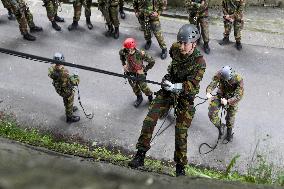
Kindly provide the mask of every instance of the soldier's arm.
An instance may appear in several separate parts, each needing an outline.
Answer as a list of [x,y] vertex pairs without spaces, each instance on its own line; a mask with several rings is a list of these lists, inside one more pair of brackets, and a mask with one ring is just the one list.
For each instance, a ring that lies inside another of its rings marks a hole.
[[234,19],[238,20],[242,20],[244,8],[245,6],[245,1],[244,0],[240,0],[240,4],[235,12],[233,16],[234,16]]
[[133,0],[133,7],[135,12],[138,12],[139,10],[139,4],[138,0]]
[[147,53],[145,51],[141,51],[141,53],[143,60],[147,62],[148,63],[145,68],[144,71],[146,72],[151,69],[154,65],[155,64],[155,60],[152,58],[154,57],[152,57]]
[[220,72],[218,71],[213,77],[212,81],[210,83],[207,87],[206,89],[206,93],[212,93],[212,91],[214,91],[219,83],[220,81]]
[[165,5],[164,6],[164,2],[165,1],[162,0],[158,1],[158,7],[157,5],[158,9],[156,10],[159,15],[161,15],[164,9]]
[[231,105],[235,105],[240,101],[242,97],[244,92],[244,88],[243,79],[239,76],[237,76],[238,81],[239,79],[239,84],[235,92],[235,93],[234,97],[233,97],[229,99],[228,100],[228,104]]
[[223,0],[222,3],[222,7],[223,13],[224,15],[228,15],[227,8],[227,6],[225,0]]
[[184,93],[186,94],[190,92],[197,87],[202,79],[205,72],[206,67],[206,63],[204,58],[203,57],[199,57],[198,59],[197,57],[196,63],[198,64],[198,68],[199,68],[197,72],[194,76],[188,76],[187,80],[184,82],[183,83]]
[[124,51],[124,49],[121,49],[119,52],[121,62],[123,66],[126,65],[126,59]]
[[199,9],[198,7],[198,12],[203,13],[207,8],[208,10],[208,1],[207,0],[203,0],[201,3]]

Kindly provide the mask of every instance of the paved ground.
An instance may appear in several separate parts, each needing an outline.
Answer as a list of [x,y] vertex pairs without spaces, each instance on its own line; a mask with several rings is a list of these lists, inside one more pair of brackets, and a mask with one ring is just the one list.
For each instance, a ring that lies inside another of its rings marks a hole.
[[[284,14],[282,9],[253,9],[248,12],[247,25],[243,33],[244,51],[238,52],[232,44],[223,48],[217,41],[222,38],[222,24],[221,19],[214,19],[219,12],[214,13],[210,27],[212,39],[210,43],[212,51],[211,55],[205,55],[207,62],[207,70],[201,85],[200,96],[205,96],[205,88],[209,83],[214,73],[223,66],[229,64],[244,76],[245,84],[245,95],[240,104],[234,131],[234,141],[226,145],[221,145],[213,152],[207,155],[200,155],[197,148],[202,142],[215,143],[217,132],[210,123],[207,116],[207,103],[199,106],[189,132],[188,145],[188,157],[190,163],[224,169],[233,157],[237,154],[241,154],[236,169],[244,173],[251,161],[255,147],[258,146],[257,152],[266,156],[269,162],[273,162],[277,168],[283,168],[284,148],[283,131],[284,133],[284,101],[282,100],[283,92],[284,67],[283,62],[283,31],[284,27],[282,18]],[[129,86],[124,84],[124,80],[100,74],[80,71],[81,81],[80,87],[83,103],[88,111],[94,111],[95,116],[93,120],[84,119],[82,112],[78,113],[82,116],[82,121],[75,124],[69,125],[64,122],[64,110],[62,100],[55,92],[47,75],[48,65],[0,54],[1,65],[0,72],[0,97],[3,101],[0,105],[0,110],[14,112],[22,125],[59,133],[82,140],[108,145],[121,147],[134,152],[143,120],[147,112],[148,102],[144,101],[140,108],[136,109],[131,105],[135,99]],[[143,47],[144,42],[142,33],[138,29],[138,23],[132,12],[127,14],[127,20],[121,22],[121,37],[117,40],[104,37],[105,28],[103,19],[97,9],[93,8],[92,18],[95,28],[91,31],[86,28],[84,15],[80,24],[79,31],[69,32],[66,27],[72,22],[72,5],[64,5],[60,14],[65,17],[66,22],[62,24],[63,32],[54,32],[46,17],[41,0],[28,3],[34,15],[35,22],[44,28],[44,32],[35,34],[39,39],[35,42],[24,41],[19,33],[17,23],[8,21],[5,15],[6,11],[1,6],[0,27],[0,46],[6,48],[51,58],[55,52],[60,51],[64,53],[67,61],[121,73],[122,69],[118,54],[123,40],[127,37],[132,36],[138,39],[138,46]],[[174,148],[174,127],[171,127],[156,140],[148,154],[156,158],[172,160]],[[164,62],[159,59],[160,50],[155,40],[150,52],[156,59],[156,65],[149,73],[148,79],[159,81],[166,72],[167,67],[171,60],[167,58]],[[170,18],[161,18],[168,46],[176,40],[176,34],[178,28],[187,21]],[[273,20],[267,17],[269,13],[279,19]],[[150,85],[153,90],[159,90],[157,86]],[[257,27],[267,29],[255,31]]]

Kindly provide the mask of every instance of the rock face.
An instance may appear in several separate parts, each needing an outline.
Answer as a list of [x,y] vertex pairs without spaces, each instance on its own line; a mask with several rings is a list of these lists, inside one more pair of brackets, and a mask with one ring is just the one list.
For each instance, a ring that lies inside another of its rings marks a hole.
[[144,189],[173,188],[177,189],[182,188],[194,188],[198,189],[209,188],[214,189],[231,188],[229,189],[240,188],[269,188],[264,186],[249,185],[245,185],[238,183],[231,183],[205,179],[185,177],[181,178],[178,178],[133,170],[123,167],[116,166],[99,162],[94,162],[89,160],[62,154],[60,154],[44,149],[22,144],[12,141],[6,139],[0,138],[0,189],[58,189],[71,189],[75,188],[86,189]]

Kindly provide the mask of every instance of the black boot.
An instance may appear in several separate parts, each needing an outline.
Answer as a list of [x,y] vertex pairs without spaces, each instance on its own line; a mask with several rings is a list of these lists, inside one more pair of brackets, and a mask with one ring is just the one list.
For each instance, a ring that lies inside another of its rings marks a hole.
[[36,26],[34,26],[30,28],[30,32],[38,32],[43,31],[42,27]]
[[221,45],[225,45],[229,44],[229,36],[225,36],[219,44]]
[[68,26],[68,30],[71,31],[78,28],[78,21],[73,21],[73,23],[72,24]]
[[141,167],[139,166],[144,166],[144,161],[146,152],[141,150],[138,150],[135,156],[128,164],[129,167],[130,165],[130,167],[135,169],[136,168]]
[[23,33],[23,38],[29,41],[35,41],[36,39],[36,37],[31,35],[32,34],[26,33],[24,35]]
[[57,15],[55,15],[54,20],[57,22],[65,22],[64,18],[60,17]]
[[115,39],[118,39],[119,37],[119,27],[115,27],[114,36]]
[[217,126],[218,132],[219,132],[218,137],[218,139],[222,139],[221,138],[223,134],[223,130],[222,126]]
[[162,60],[166,59],[167,57],[167,48],[164,49],[163,48],[160,56]]
[[125,19],[126,16],[124,10],[123,11],[123,6],[122,6],[118,8],[120,9],[119,10],[121,19]]
[[145,47],[144,45],[145,50],[149,50],[151,46],[152,41],[150,40],[146,41]]
[[50,23],[52,23],[52,27],[57,31],[60,31],[61,29],[61,27],[57,24],[55,20],[54,20]]
[[67,116],[66,121],[68,123],[78,122],[80,119],[80,117],[78,116],[71,115],[73,116]]
[[227,128],[227,132],[226,139],[228,142],[231,142],[233,138],[232,129],[233,128]]
[[93,26],[90,20],[90,17],[87,17],[86,19],[86,23],[89,30],[93,29]]
[[176,177],[181,176],[185,176],[185,169],[184,165],[178,164],[176,164]]
[[78,108],[77,106],[73,106],[73,107],[72,111],[75,112],[79,109]]
[[8,19],[11,20],[16,20],[15,16],[9,8],[8,10]]
[[240,51],[242,49],[242,45],[240,41],[237,41],[236,44],[236,49]]
[[106,37],[110,37],[112,35],[113,31],[114,30],[112,25],[107,25],[108,29],[105,34]]
[[148,99],[150,103],[153,101],[153,95],[152,94],[148,96]]
[[143,99],[142,95],[138,95],[137,98],[137,99],[134,103],[134,107],[136,107],[136,108],[142,103]]
[[207,54],[211,53],[210,52],[210,48],[208,42],[204,42],[204,47],[203,45],[204,49],[204,52]]

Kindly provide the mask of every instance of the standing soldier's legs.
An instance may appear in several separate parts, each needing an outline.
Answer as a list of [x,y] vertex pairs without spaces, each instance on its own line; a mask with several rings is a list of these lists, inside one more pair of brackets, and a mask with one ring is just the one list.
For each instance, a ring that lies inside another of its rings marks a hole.
[[160,21],[158,20],[153,21],[149,22],[151,23],[151,28],[158,42],[160,47],[162,49],[161,56],[160,54],[161,58],[161,59],[165,59],[167,56],[167,47],[162,33]]
[[232,23],[230,21],[226,20],[224,20],[224,34],[223,32],[224,37],[221,43],[219,44],[221,45],[225,45],[229,43],[229,36],[231,31],[232,25]]
[[120,23],[118,17],[118,6],[110,6],[110,15],[112,23],[115,28],[114,34],[114,38],[117,39],[119,38],[119,27]]
[[20,1],[23,6],[24,4],[24,10],[26,19],[30,29],[30,32],[39,32],[43,30],[41,27],[35,25],[33,20],[33,16],[29,9],[29,6],[28,8],[23,0],[17,0]]
[[150,49],[152,43],[151,38],[152,38],[151,27],[149,17],[142,16],[144,17],[143,24],[144,22],[144,38],[146,41],[146,43],[144,47],[146,51],[147,50]]
[[[146,82],[142,81],[138,81],[138,85],[142,92],[147,96],[148,96],[149,103],[150,102],[152,102],[153,97],[153,93],[148,86]],[[144,75],[139,76],[144,79],[146,79],[146,76]]]
[[4,7],[5,8],[8,10],[8,19],[11,20],[15,20],[16,19],[12,11],[12,9],[10,5],[7,1],[8,0],[1,0]]
[[208,18],[200,18],[199,21],[201,29],[201,33],[203,41],[204,41],[204,45],[203,45],[205,53],[208,54],[210,53],[209,40],[209,27]]
[[234,34],[236,42],[236,47],[239,51],[240,50],[242,49],[241,40],[241,32],[243,24],[243,22],[238,20],[235,20],[234,23]]
[[93,29],[93,26],[90,19],[91,15],[91,10],[92,0],[86,0],[85,11],[86,22],[88,29],[91,29],[89,30]]
[[76,0],[73,2],[73,6],[74,12],[73,21],[71,25],[68,26],[68,30],[71,31],[78,28],[78,22],[80,19],[82,6],[83,4],[83,0]]
[[76,122],[80,120],[80,117],[78,116],[73,116],[73,110],[74,96],[74,92],[72,92],[70,96],[64,97],[63,98],[64,106],[65,106],[66,122]]
[[140,30],[143,31],[144,31],[145,28],[144,17],[142,13],[141,12],[137,18],[140,25]]
[[221,108],[221,100],[218,98],[213,98],[208,108],[208,116],[210,120],[213,124],[213,125],[217,127],[219,132],[218,138],[220,139],[223,134],[222,129],[221,120],[219,116],[219,112]]
[[128,79],[128,81],[130,85],[131,86],[134,93],[137,97],[136,101],[134,102],[134,106],[137,107],[140,105],[143,100],[141,89],[140,90],[139,83],[136,81]]
[[110,14],[109,10],[106,5],[103,5],[100,9],[106,21],[106,26],[107,24],[108,29],[105,34],[106,37],[110,37],[112,34],[114,30],[113,26],[111,21]]
[[125,13],[123,9],[124,5],[124,0],[119,0],[119,9],[120,17],[123,19],[125,19]]
[[57,16],[58,5],[57,4],[57,0],[47,0],[45,1],[44,2],[44,6],[46,7],[47,15],[48,18],[51,23],[53,28],[57,31],[60,31],[61,29],[61,28],[56,22],[56,21],[60,22],[64,22],[64,19]]
[[234,126],[235,118],[238,108],[237,106],[229,106],[227,109],[227,114],[225,119],[226,119],[227,134],[226,139],[229,141],[233,140],[232,139],[233,134],[232,133],[232,129]]

